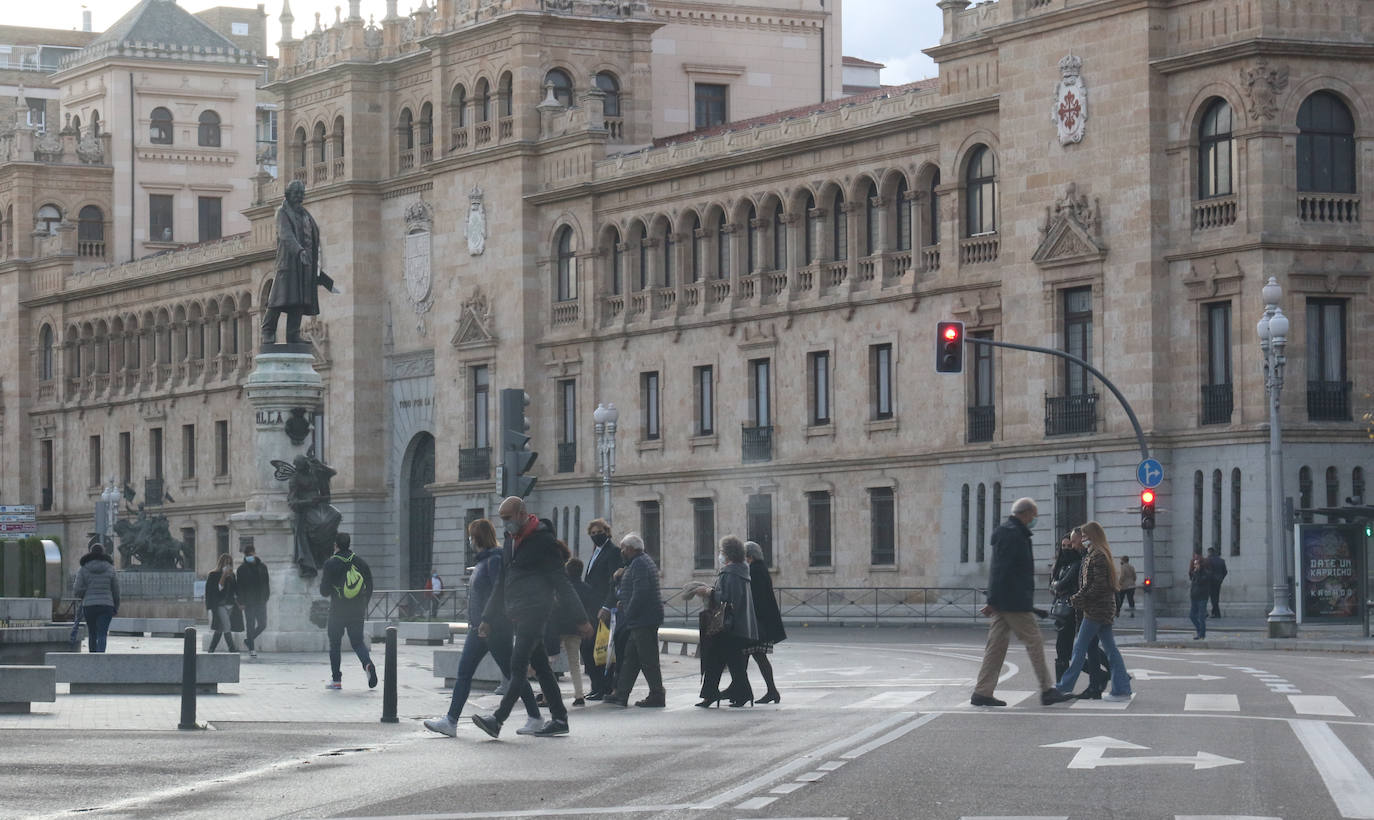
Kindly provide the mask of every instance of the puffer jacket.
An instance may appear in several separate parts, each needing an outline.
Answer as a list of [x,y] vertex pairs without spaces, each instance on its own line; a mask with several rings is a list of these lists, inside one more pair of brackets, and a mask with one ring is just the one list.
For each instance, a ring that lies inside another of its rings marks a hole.
[[1110,560],[1106,554],[1095,546],[1090,546],[1080,571],[1079,590],[1070,599],[1073,606],[1082,611],[1084,617],[1100,624],[1111,624],[1115,617],[1115,591],[1111,571]]
[[713,603],[722,601],[729,602],[732,609],[730,626],[726,634],[751,642],[759,640],[759,632],[753,602],[751,580],[748,567],[744,564],[728,563],[721,569],[712,593]]
[[120,603],[120,595],[117,574],[110,555],[89,553],[80,559],[80,566],[74,587],[74,595],[82,600],[83,606],[110,606],[118,610]]

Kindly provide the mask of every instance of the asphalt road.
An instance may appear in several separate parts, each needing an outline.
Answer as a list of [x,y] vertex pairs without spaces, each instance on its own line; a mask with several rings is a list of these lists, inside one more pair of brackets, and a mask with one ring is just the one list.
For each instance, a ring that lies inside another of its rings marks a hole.
[[[465,720],[455,740],[425,732],[417,719],[442,712],[448,695],[436,686],[401,703],[402,723],[219,723],[208,732],[0,731],[0,817],[352,817],[799,818],[1252,818],[1374,818],[1374,655],[1127,649],[1137,697],[1127,705],[1090,702],[1041,708],[1023,650],[1013,645],[998,693],[1013,703],[1005,709],[969,707],[968,696],[981,653],[982,633],[972,629],[799,630],[774,656],[784,701],[775,707],[694,709],[698,684],[693,663],[673,663],[667,710],[620,709],[598,705],[572,710],[572,734],[561,738],[516,737],[514,718],[496,742]],[[490,696],[470,702],[468,714],[495,706]]]

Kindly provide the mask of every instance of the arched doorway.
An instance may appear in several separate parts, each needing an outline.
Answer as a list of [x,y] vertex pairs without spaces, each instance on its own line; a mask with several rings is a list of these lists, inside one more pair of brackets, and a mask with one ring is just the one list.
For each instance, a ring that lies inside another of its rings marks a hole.
[[429,433],[420,433],[412,440],[406,486],[407,500],[408,566],[407,589],[420,589],[424,587],[433,564],[434,513],[435,507],[434,499],[425,486],[435,480],[435,440]]

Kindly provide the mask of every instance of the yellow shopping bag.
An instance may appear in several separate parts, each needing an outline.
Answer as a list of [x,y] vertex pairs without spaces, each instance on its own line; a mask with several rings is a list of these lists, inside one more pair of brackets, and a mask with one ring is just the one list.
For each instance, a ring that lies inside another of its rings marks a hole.
[[598,626],[594,644],[594,660],[596,665],[601,666],[607,665],[611,633],[607,624],[600,622]]

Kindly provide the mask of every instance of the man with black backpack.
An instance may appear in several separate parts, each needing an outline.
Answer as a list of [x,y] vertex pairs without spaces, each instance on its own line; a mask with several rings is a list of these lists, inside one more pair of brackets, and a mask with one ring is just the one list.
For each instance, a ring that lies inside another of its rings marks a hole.
[[320,589],[321,595],[331,600],[327,624],[331,670],[331,680],[325,688],[333,690],[341,690],[341,640],[346,630],[352,647],[368,676],[369,688],[376,688],[378,679],[363,629],[363,623],[373,589],[372,573],[366,562],[351,551],[351,535],[342,531],[336,535],[333,555],[324,564]]

